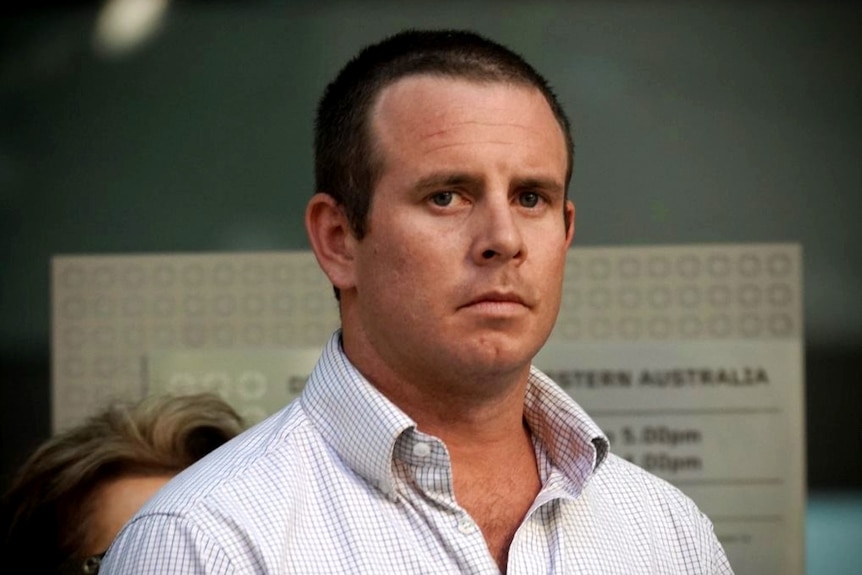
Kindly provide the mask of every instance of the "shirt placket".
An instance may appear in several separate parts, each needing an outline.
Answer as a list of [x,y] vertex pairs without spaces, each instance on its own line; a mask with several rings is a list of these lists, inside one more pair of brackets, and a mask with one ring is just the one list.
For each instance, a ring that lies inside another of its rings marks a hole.
[[438,439],[415,432],[404,438],[405,442],[399,450],[403,465],[399,466],[405,476],[402,483],[404,495],[416,509],[420,510],[429,526],[428,537],[423,539],[431,556],[443,555],[449,559],[449,568],[441,568],[441,572],[446,572],[481,575],[498,575],[499,571],[489,552],[483,534],[474,520],[455,500],[450,461],[446,448]]

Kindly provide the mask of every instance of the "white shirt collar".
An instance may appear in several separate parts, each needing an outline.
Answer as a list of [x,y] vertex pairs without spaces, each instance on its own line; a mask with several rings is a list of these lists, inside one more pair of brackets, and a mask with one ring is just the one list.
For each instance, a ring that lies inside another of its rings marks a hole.
[[[396,488],[392,466],[396,441],[403,433],[416,428],[416,423],[390,401],[363,377],[342,351],[340,329],[332,335],[310,377],[301,398],[302,405],[314,425],[347,465],[387,495]],[[607,456],[609,445],[607,438],[582,408],[540,370],[531,367],[525,401],[525,418],[533,434],[546,449],[551,461],[580,491]]]

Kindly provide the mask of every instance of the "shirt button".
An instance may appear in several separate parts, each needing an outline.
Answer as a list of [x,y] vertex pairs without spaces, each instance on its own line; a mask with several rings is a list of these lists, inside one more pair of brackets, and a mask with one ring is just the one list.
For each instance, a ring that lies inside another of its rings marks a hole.
[[398,498],[398,495],[395,489],[388,485],[383,483],[380,483],[379,487],[384,496],[391,502],[397,502]]
[[413,447],[413,455],[417,457],[423,458],[428,457],[431,453],[431,446],[427,443],[421,442],[417,442]]
[[475,524],[472,520],[468,519],[463,519],[458,522],[457,528],[460,532],[465,535],[470,535],[476,532],[477,528]]

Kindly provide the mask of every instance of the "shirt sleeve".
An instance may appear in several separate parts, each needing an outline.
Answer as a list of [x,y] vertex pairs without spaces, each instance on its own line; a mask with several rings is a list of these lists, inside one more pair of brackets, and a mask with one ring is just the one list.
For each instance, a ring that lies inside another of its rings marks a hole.
[[705,521],[709,524],[710,543],[712,558],[712,575],[734,575],[734,572],[730,564],[726,554],[714,531],[711,521],[704,516]]
[[712,521],[698,508],[694,502],[686,497],[687,502],[690,507],[700,542],[699,547],[701,551],[698,555],[703,558],[702,563],[703,567],[701,571],[706,575],[735,575],[722,545],[715,533]]
[[100,574],[109,575],[131,574],[148,575],[181,573],[185,575],[233,575],[236,571],[222,545],[209,536],[187,519],[165,514],[154,514],[137,518],[125,527],[111,545],[100,569]]

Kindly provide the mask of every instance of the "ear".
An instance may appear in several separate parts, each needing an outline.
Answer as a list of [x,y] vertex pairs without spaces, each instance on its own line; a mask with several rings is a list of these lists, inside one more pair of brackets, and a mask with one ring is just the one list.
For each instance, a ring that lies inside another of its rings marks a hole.
[[575,205],[571,200],[567,200],[565,208],[566,241],[567,250],[571,244],[573,239],[575,227]]
[[354,286],[354,248],[356,241],[351,231],[348,220],[341,207],[331,195],[324,193],[315,193],[308,203],[305,215],[305,225],[312,248],[318,263],[335,288],[343,291]]

